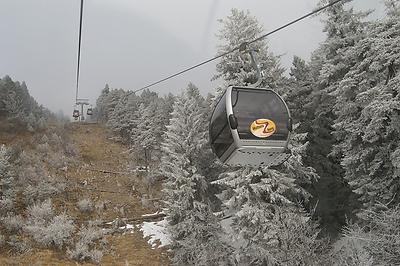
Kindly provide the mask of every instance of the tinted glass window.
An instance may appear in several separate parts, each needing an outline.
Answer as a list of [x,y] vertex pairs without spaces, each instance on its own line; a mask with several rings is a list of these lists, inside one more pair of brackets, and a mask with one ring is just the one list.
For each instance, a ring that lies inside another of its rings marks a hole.
[[221,157],[225,151],[229,148],[233,141],[230,128],[228,124],[227,117],[225,102],[226,102],[225,93],[219,101],[215,109],[211,119],[210,126],[210,137],[211,143],[218,157]]
[[272,120],[276,124],[276,129],[275,133],[265,139],[268,140],[286,140],[288,136],[288,122],[289,116],[285,105],[278,95],[271,91],[267,90],[257,90],[234,88],[232,92],[232,99],[233,111],[238,121],[238,132],[241,139],[260,139],[251,133],[250,128],[251,125],[255,120],[263,118]]

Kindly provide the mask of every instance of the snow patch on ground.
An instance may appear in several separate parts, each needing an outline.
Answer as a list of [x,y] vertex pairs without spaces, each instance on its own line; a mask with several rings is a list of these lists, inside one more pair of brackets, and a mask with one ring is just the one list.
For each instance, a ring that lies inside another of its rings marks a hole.
[[150,214],[145,214],[141,216],[143,217],[147,217],[156,215],[165,213],[161,211],[162,212],[157,211],[157,212]]
[[124,225],[126,226],[119,227],[119,229],[124,230],[134,229],[135,227],[135,225],[129,224]]
[[162,247],[170,244],[171,243],[171,239],[169,234],[166,228],[167,224],[167,220],[164,218],[165,219],[160,221],[154,222],[142,222],[140,231],[142,231],[143,235],[144,239],[145,238],[149,237],[148,242],[152,247],[153,249],[157,247]]

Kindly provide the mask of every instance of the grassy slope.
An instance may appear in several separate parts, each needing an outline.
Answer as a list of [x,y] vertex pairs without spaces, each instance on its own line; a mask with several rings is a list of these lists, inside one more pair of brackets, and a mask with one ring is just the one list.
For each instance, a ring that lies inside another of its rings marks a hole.
[[[71,167],[62,173],[68,181],[67,192],[53,200],[59,211],[65,211],[74,219],[76,224],[84,223],[90,220],[100,219],[104,221],[111,221],[117,218],[125,218],[140,217],[140,215],[156,211],[155,207],[145,208],[141,207],[141,195],[145,193],[150,194],[154,197],[160,197],[159,185],[150,192],[142,182],[140,177],[130,174],[115,174],[89,170],[94,169],[107,170],[117,172],[126,172],[129,161],[127,148],[108,139],[106,129],[98,124],[72,124],[70,133],[79,151],[80,166]],[[142,237],[141,233],[136,229],[134,233],[122,232],[115,233],[107,237],[111,251],[102,258],[101,265],[169,265],[165,249],[152,249]],[[10,254],[0,254],[0,265],[78,265],[73,261],[67,260],[62,253],[47,249],[35,249],[28,253],[17,257]],[[106,209],[90,214],[81,214],[76,207],[77,201],[88,197],[94,202],[105,202]],[[28,137],[23,134],[11,137],[0,132],[0,139],[4,143],[11,144],[13,140]],[[134,184],[135,191],[131,190]],[[100,190],[110,192],[100,192]]]

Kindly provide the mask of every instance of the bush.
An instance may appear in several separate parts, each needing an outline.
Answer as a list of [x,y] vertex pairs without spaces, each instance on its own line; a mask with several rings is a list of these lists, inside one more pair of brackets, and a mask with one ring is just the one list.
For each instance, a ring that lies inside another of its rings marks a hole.
[[4,236],[0,234],[0,248],[2,248],[5,244],[5,237]]
[[105,240],[104,235],[105,237],[106,232],[99,228],[93,223],[89,223],[88,227],[82,227],[78,233],[78,240],[75,244],[74,248],[72,250],[68,249],[67,253],[70,259],[81,261],[90,260],[99,263],[104,253],[96,247],[100,244],[105,244]]
[[89,199],[84,199],[80,200],[77,204],[77,205],[79,209],[82,213],[89,213],[93,211],[93,204],[91,200]]
[[0,199],[0,213],[3,214],[4,214],[12,210],[14,206],[14,204],[13,199],[12,199],[8,197],[4,197]]
[[9,240],[7,243],[11,248],[11,250],[13,253],[22,254],[30,251],[31,249],[30,245],[22,239],[20,238],[22,237],[14,236],[10,236]]
[[41,116],[37,122],[37,126],[38,130],[43,130],[47,128],[47,124],[46,120],[42,117]]
[[362,226],[355,224],[350,225],[344,230],[342,238],[336,243],[333,253],[334,261],[336,265],[347,265],[351,266],[360,265],[400,265],[400,207],[399,206],[381,212],[369,211],[364,211],[361,216],[363,221]]
[[0,145],[0,212],[3,214],[12,209],[13,205],[13,201],[15,196],[14,183],[15,182],[14,178],[14,174],[11,169],[12,167],[10,161],[10,149],[3,145]]
[[49,221],[54,217],[54,211],[53,209],[51,200],[46,200],[46,201],[39,203],[37,203],[33,205],[28,207],[27,212],[28,218],[27,223],[28,225],[39,224],[44,224]]
[[1,221],[6,230],[10,233],[18,233],[23,228],[24,224],[24,220],[22,216],[20,215],[16,215],[8,214],[7,216],[2,218]]
[[65,157],[62,152],[54,152],[52,155],[46,158],[46,162],[54,168],[56,169],[60,169],[66,166],[68,162],[68,158]]
[[50,137],[49,143],[53,146],[57,146],[57,147],[61,145],[62,144],[62,140],[61,137],[58,136],[57,133],[54,132]]
[[95,249],[90,250],[90,249],[89,245],[82,242],[77,242],[74,249],[72,250],[68,249],[67,252],[69,258],[71,259],[80,261],[91,260],[95,262],[99,263],[103,255],[102,251]]
[[39,144],[38,144],[36,148],[38,152],[39,151],[42,155],[49,154],[51,151],[51,149],[48,143],[46,142],[47,143]]
[[65,144],[64,151],[65,149],[65,154],[68,156],[74,156],[78,155],[78,151],[74,145],[70,143],[66,143],[68,144]]
[[37,223],[32,225],[25,226],[25,231],[31,235],[35,241],[47,247],[55,246],[61,249],[65,244],[69,243],[72,235],[74,231],[74,227],[73,222],[65,213],[60,215],[56,216],[49,222],[45,224],[41,223]]
[[47,135],[45,133],[40,140],[39,144],[40,142],[40,144],[44,144],[49,142],[49,139]]
[[59,180],[56,180],[58,179],[51,177],[49,177],[45,179],[38,182],[40,183],[28,185],[23,192],[23,194],[25,197],[25,201],[29,203],[30,203],[34,202],[38,200],[41,201],[48,198],[56,195],[64,191],[65,189],[65,184]]
[[104,201],[100,201],[95,204],[95,208],[98,213],[102,213],[106,208],[106,203]]

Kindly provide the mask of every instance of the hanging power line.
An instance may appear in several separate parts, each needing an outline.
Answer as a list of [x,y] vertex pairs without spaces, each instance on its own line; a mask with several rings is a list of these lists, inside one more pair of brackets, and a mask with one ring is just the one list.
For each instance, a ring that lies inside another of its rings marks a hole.
[[76,82],[76,87],[75,102],[78,102],[79,84],[80,70],[80,66],[81,48],[82,30],[83,12],[83,0],[81,0],[80,11],[80,18],[79,35],[78,50],[77,63]]
[[[228,51],[211,58],[203,61],[190,67],[184,69],[176,73],[149,84],[139,89],[129,92],[128,95],[135,93],[154,86],[161,83],[178,76],[194,69],[223,57],[240,49],[242,46],[238,46]],[[353,0],[335,0],[326,5],[316,9],[294,20],[263,35],[253,40],[247,42],[247,44],[251,44],[261,40],[287,27],[318,13],[341,2],[349,2]]]

